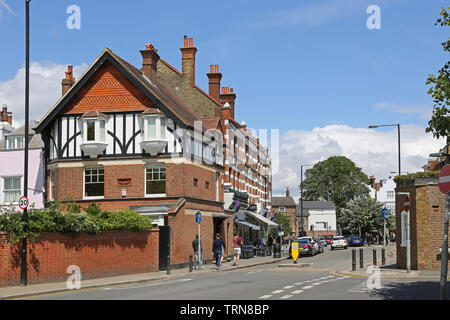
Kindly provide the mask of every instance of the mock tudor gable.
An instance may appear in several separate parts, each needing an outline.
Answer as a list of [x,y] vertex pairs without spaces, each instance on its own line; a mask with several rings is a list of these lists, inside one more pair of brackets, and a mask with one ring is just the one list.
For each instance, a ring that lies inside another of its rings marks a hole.
[[[223,155],[212,156],[207,149],[207,142],[196,139],[193,130],[196,121],[200,121],[188,107],[160,83],[147,77],[144,71],[139,70],[106,48],[79,80],[63,91],[63,96],[51,110],[37,125],[36,130],[42,133],[47,146],[49,160],[64,159],[124,156],[155,156],[159,154],[167,155],[175,153],[190,154],[195,157],[212,158],[212,163],[223,164]],[[182,134],[178,129],[185,130]]]

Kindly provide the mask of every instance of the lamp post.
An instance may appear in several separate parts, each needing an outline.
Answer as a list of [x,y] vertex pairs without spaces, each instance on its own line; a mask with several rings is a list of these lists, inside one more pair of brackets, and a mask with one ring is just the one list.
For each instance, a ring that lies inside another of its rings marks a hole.
[[[29,4],[31,0],[25,0],[26,18],[26,50],[25,57],[26,55],[25,78],[25,139],[24,162],[24,196],[27,197],[28,195],[28,150],[29,128]],[[27,285],[27,239],[25,236],[22,240],[21,265],[21,270],[20,283],[23,287]],[[23,221],[25,224],[24,229],[27,229],[28,216],[27,207],[23,212]]]
[[386,125],[370,125],[369,128],[374,128],[390,126],[397,126],[398,132],[398,174],[401,175],[401,161],[400,144],[400,124],[390,124]]
[[301,204],[300,220],[300,224],[302,228],[302,235],[300,236],[303,236],[304,229],[303,214],[303,167],[310,166],[314,166],[314,164],[303,164],[305,165],[301,165],[301,179],[300,190],[301,196],[300,200]]
[[[441,265],[440,288],[440,300],[446,300],[446,285],[447,281],[448,261],[448,228],[449,218],[450,196],[450,192],[446,192],[446,210],[444,220],[444,238],[442,246],[441,259]],[[450,154],[446,153],[433,153],[428,156],[433,157],[441,157],[446,156],[448,160],[450,158]]]

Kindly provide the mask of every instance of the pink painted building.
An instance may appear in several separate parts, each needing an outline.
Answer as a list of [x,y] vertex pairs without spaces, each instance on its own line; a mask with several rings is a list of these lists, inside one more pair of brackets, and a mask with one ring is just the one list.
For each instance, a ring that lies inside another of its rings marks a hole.
[[[0,140],[0,207],[12,205],[18,207],[18,200],[24,193],[24,155],[25,127],[23,126],[5,135],[4,139]],[[40,136],[30,129],[29,135],[29,151],[28,174],[28,197],[30,205],[34,204],[35,208],[44,208],[43,188],[44,184],[44,166],[43,143]],[[30,128],[36,123],[32,121],[30,124]]]

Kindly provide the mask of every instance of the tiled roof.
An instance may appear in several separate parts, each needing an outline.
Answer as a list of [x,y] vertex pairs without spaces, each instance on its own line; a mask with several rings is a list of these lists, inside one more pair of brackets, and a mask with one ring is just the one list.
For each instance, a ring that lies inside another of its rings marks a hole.
[[271,201],[272,206],[295,206],[296,205],[294,199],[291,197],[272,197],[272,203]]

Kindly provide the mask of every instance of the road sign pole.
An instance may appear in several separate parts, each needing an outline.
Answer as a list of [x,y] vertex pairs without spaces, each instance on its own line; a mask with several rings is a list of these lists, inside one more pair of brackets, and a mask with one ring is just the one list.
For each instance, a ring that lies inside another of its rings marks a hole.
[[446,192],[446,209],[444,221],[444,238],[442,247],[441,258],[441,266],[440,289],[440,300],[447,300],[446,289],[447,280],[448,262],[448,230],[449,216],[450,196],[450,192]]
[[202,261],[201,244],[200,223],[198,223],[198,259],[199,269],[201,269],[202,265]]

